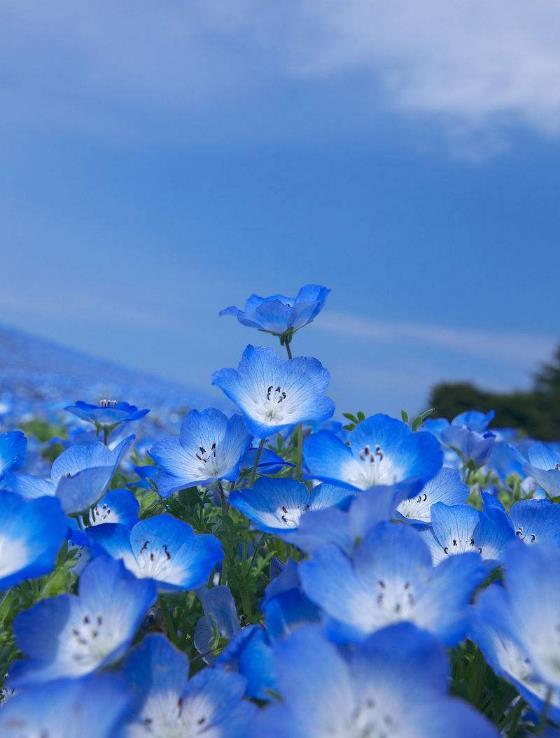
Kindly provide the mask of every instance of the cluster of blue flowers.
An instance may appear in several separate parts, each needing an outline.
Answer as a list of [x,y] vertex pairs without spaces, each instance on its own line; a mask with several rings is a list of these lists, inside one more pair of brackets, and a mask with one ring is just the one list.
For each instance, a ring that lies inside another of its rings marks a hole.
[[493,413],[465,412],[452,420],[347,414],[347,426],[333,420],[335,405],[327,395],[330,375],[317,359],[292,355],[294,335],[318,316],[330,290],[309,284],[295,296],[249,297],[244,310],[232,307],[223,311],[245,325],[279,337],[285,358],[269,347],[247,346],[237,367],[218,370],[211,380],[237,408],[230,418],[218,409],[192,410],[184,417],[178,434],[158,433],[139,439],[125,431],[150,412],[121,401],[77,402],[67,408],[66,423],[47,439],[12,429],[0,435],[0,663],[3,694],[0,710],[1,738],[490,738],[498,736],[560,735],[560,605],[560,444],[535,442],[509,429],[492,429]]

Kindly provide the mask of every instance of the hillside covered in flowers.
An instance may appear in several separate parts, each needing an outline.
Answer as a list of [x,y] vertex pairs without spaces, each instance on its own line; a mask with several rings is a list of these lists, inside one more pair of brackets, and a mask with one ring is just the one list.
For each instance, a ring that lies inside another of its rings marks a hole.
[[94,397],[92,392],[60,402],[65,383],[50,406],[46,392],[6,398],[0,443],[0,738],[485,738],[560,735],[560,443],[539,441],[493,424],[494,414],[473,408],[448,422],[433,411],[393,418],[370,409],[337,409],[329,396],[329,373],[318,358],[305,356],[305,327],[327,306],[328,288],[306,284],[296,296],[249,297],[243,308],[229,307],[221,312],[252,330],[254,343],[243,348],[238,366],[218,369],[210,380],[237,409],[230,417],[214,407],[181,412],[180,404],[150,413],[145,397]]

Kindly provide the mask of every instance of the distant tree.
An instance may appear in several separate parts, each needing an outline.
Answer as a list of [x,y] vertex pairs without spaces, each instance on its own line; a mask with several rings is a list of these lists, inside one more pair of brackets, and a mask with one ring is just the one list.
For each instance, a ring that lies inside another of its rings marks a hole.
[[469,409],[478,409],[485,412],[491,409],[496,410],[496,418],[493,424],[497,427],[516,427],[528,436],[544,440],[560,440],[560,346],[554,354],[551,362],[543,365],[535,375],[532,389],[524,392],[498,393],[485,391],[470,383],[442,383],[435,386],[431,392],[429,406],[435,408],[436,415],[450,419],[459,413]]

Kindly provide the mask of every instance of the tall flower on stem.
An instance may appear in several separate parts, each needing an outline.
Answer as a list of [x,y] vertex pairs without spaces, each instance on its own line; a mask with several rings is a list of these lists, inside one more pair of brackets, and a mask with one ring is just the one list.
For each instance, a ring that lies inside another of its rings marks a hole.
[[281,344],[285,346],[289,357],[292,358],[290,344],[295,332],[312,322],[322,309],[331,289],[319,285],[309,284],[302,287],[295,297],[288,297],[280,294],[267,297],[261,297],[254,294],[249,297],[243,310],[233,305],[220,311],[220,315],[234,315],[242,325],[255,328],[263,332],[267,332],[279,337]]
[[114,430],[124,424],[140,419],[149,413],[149,409],[138,409],[137,407],[126,402],[119,402],[115,400],[101,399],[97,405],[81,401],[77,401],[73,405],[65,407],[65,410],[85,421],[89,422],[93,424],[98,434],[102,431],[104,443],[107,443],[110,435]]

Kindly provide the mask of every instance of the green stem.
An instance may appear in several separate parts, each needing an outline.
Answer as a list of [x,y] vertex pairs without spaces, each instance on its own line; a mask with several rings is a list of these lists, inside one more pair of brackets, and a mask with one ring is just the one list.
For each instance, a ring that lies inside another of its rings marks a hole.
[[255,482],[257,474],[257,470],[262,454],[266,440],[267,439],[261,439],[255,456],[255,460],[252,469],[249,480],[249,486],[252,487]]
[[553,689],[549,688],[547,692],[544,706],[537,725],[535,731],[535,735],[539,735],[543,733],[546,727],[548,720],[548,716],[550,708],[552,698],[553,694]]
[[299,424],[296,430],[297,452],[296,468],[295,472],[296,478],[301,481],[302,477],[303,451],[303,425]]
[[251,569],[254,565],[256,558],[258,552],[262,544],[265,537],[264,533],[263,532],[255,543],[254,550],[250,563],[250,567]]
[[171,611],[163,595],[160,595],[159,602],[160,608],[163,618],[168,637],[173,642],[177,644],[178,642],[178,635],[174,625],[172,616]]
[[223,516],[225,516],[228,514],[229,506],[228,501],[225,494],[221,480],[218,483],[218,490],[220,498],[221,503],[221,507]]
[[103,441],[104,445],[108,446],[108,442],[110,433],[110,428],[107,426],[103,426]]
[[293,358],[290,343],[289,341],[286,341],[285,344],[289,360],[292,360]]
[[515,705],[506,716],[499,726],[502,734],[507,735],[515,735],[515,730],[519,724],[519,720],[526,706],[525,702],[520,696]]

